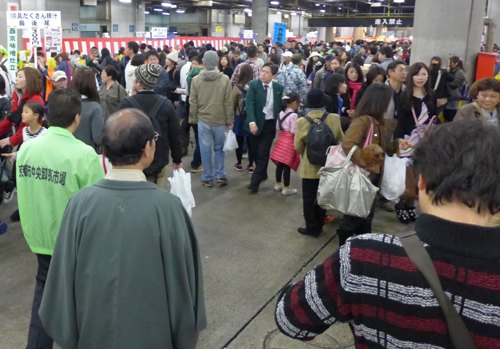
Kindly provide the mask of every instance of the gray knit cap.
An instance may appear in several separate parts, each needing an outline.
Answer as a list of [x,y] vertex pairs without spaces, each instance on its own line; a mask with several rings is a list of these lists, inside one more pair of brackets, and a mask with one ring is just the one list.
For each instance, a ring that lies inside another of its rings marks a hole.
[[204,54],[203,59],[203,63],[206,70],[214,70],[217,66],[218,60],[218,56],[216,52],[214,51],[206,51]]
[[162,69],[160,65],[149,63],[139,66],[135,71],[135,77],[137,82],[146,89],[150,90],[154,88],[158,81],[161,70]]

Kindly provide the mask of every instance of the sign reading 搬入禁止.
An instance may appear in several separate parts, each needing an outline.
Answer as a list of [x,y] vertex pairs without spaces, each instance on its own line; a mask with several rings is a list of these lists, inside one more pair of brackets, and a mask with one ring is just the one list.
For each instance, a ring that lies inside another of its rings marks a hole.
[[26,28],[26,29],[35,27],[40,28],[44,27],[59,28],[61,27],[61,11],[7,11],[7,27]]

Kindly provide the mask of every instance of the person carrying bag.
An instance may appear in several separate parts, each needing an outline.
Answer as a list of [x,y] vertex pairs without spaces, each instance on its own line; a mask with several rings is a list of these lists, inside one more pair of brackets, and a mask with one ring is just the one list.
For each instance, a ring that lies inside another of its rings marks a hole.
[[[372,84],[365,92],[353,116],[353,121],[346,133],[342,144],[342,148],[345,154],[349,154],[354,147],[357,147],[352,153],[351,159],[354,164],[368,171],[367,177],[374,186],[378,187],[384,174],[384,157],[386,152],[390,157],[401,150],[405,150],[412,146],[411,142],[399,139],[391,140],[395,124],[383,118],[392,98],[392,90],[389,86],[381,84]],[[365,217],[345,214],[337,232],[339,236],[339,246],[343,245],[350,236],[371,233],[372,222],[374,215],[374,203],[372,199],[369,214]],[[358,205],[368,205],[368,202],[359,202]],[[359,200],[366,197],[360,195]],[[367,184],[365,188],[371,188]]]

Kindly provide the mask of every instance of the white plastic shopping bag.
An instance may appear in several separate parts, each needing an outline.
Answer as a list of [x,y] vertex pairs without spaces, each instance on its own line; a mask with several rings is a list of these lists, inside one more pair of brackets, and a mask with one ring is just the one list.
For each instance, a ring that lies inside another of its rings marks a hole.
[[388,200],[394,201],[400,198],[403,194],[405,190],[406,186],[406,169],[407,159],[397,157],[397,155],[394,155],[391,157],[386,154],[385,159],[384,171],[382,180],[380,188],[380,194]]
[[238,147],[238,143],[235,135],[233,131],[231,130],[230,130],[225,133],[226,135],[223,151],[225,152],[229,151],[233,151],[237,149]]
[[192,208],[195,207],[195,202],[194,197],[192,193],[191,186],[191,173],[187,173],[182,169],[173,171],[173,177],[167,178],[170,182],[171,186],[171,193],[179,197],[184,207],[190,216],[192,215]]

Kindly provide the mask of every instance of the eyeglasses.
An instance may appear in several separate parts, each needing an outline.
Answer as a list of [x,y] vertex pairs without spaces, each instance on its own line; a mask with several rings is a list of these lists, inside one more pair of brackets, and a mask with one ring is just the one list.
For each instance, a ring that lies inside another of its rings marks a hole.
[[160,133],[154,132],[154,137],[153,138],[155,142],[157,142],[160,135],[158,134]]

